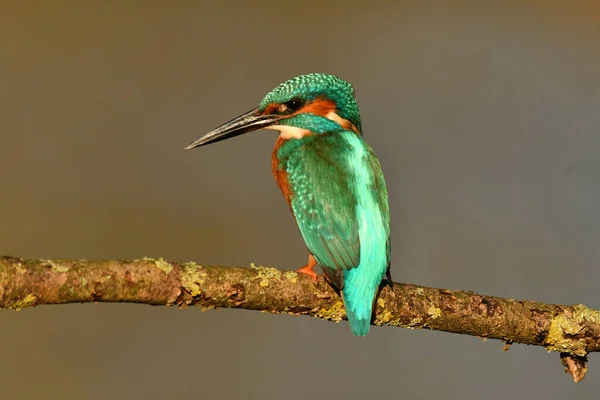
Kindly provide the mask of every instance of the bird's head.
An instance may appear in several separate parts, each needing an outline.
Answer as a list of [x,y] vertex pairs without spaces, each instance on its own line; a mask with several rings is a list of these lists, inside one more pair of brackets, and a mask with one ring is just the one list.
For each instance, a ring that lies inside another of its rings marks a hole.
[[218,127],[186,147],[189,149],[216,142],[261,129],[272,129],[279,130],[284,138],[300,138],[306,135],[319,134],[339,130],[349,130],[361,135],[361,124],[359,111],[352,86],[347,82],[334,76],[320,73],[315,73],[295,77],[279,85],[265,96],[258,107]]

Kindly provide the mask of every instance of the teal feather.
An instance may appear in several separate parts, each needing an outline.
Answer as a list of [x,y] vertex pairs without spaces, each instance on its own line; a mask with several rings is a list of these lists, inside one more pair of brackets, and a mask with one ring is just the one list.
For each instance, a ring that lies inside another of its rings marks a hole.
[[390,256],[389,238],[390,234],[390,220],[386,186],[379,163],[371,147],[359,136],[352,132],[346,131],[338,124],[326,118],[308,114],[300,114],[286,120],[286,125],[298,126],[317,134],[297,140],[287,140],[277,151],[278,167],[286,171],[289,184],[292,191],[291,207],[307,247],[332,283],[342,292],[351,330],[356,336],[365,336],[369,331],[374,299],[380,284],[389,266]]

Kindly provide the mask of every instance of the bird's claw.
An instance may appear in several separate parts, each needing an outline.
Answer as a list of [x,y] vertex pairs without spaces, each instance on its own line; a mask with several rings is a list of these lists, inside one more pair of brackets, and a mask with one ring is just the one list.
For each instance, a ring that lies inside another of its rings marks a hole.
[[314,282],[316,282],[318,278],[318,276],[314,271],[313,269],[314,265],[307,264],[307,265],[296,270],[297,273],[301,273],[306,275],[310,277]]

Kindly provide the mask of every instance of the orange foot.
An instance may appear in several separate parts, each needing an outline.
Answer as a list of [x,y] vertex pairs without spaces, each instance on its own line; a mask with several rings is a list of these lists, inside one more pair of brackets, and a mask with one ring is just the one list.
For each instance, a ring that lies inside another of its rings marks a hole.
[[316,261],[313,256],[309,252],[309,258],[308,262],[305,266],[300,268],[296,270],[296,272],[305,274],[309,276],[312,280],[316,282],[317,280],[318,275],[314,272],[313,268],[315,267],[316,263]]

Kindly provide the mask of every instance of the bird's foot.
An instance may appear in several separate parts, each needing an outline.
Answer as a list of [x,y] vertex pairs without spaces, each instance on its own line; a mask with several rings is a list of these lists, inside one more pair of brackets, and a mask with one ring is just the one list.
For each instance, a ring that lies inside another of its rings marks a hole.
[[296,270],[297,273],[301,273],[309,276],[313,281],[317,281],[317,279],[318,275],[314,272],[313,267],[308,264],[303,267]]
[[314,271],[313,269],[316,265],[316,261],[312,255],[312,253],[309,257],[308,263],[304,266],[296,270],[297,273],[301,273],[309,276],[312,280],[316,282],[318,277],[318,276]]

